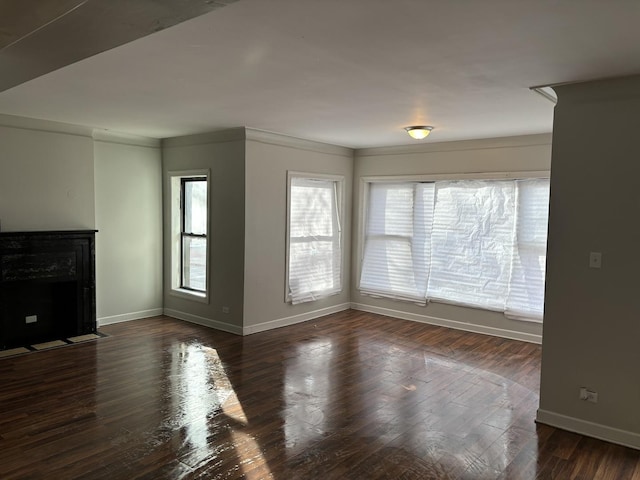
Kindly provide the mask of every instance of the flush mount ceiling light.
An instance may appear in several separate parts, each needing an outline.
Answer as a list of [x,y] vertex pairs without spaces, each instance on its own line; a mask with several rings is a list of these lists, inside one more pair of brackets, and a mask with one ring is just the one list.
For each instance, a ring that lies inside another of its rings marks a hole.
[[426,138],[430,133],[434,127],[430,126],[409,126],[404,128],[409,135],[413,138],[418,140]]

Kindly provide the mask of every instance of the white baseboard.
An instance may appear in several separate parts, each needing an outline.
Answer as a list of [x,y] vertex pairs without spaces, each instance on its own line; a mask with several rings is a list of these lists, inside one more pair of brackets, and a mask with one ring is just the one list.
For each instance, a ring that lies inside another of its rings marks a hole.
[[215,329],[238,335],[242,335],[243,331],[242,327],[226,323],[221,322],[203,317],[171,309],[164,309],[164,314],[171,317]]
[[163,315],[163,308],[157,308],[153,309],[136,312],[105,317],[98,318],[97,323],[98,327],[102,326],[134,320],[156,316]]
[[311,320],[323,316],[346,310],[352,307],[350,303],[341,304],[292,316],[248,326],[243,328],[242,335],[248,335],[277,328],[283,327]]
[[587,421],[541,409],[537,410],[536,422],[548,425],[613,443],[640,450],[640,434],[633,432],[619,429],[600,424]]
[[417,314],[391,309],[356,303],[351,303],[351,308],[357,310],[423,323],[476,333],[523,341],[531,343],[542,344],[542,336],[540,335],[521,332],[474,324],[462,322],[430,316]]

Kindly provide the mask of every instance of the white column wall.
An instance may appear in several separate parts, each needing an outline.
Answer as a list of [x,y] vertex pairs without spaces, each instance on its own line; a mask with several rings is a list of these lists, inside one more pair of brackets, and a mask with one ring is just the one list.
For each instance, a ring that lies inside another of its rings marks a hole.
[[158,141],[102,134],[95,139],[95,191],[96,227],[99,231],[96,237],[97,314],[99,325],[162,314],[163,305],[162,294],[162,183],[161,154]]

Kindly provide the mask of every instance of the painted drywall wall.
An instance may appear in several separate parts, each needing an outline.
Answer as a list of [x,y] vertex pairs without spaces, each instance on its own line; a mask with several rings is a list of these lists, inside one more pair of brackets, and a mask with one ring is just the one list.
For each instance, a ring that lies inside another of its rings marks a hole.
[[351,293],[351,300],[356,308],[413,320],[420,321],[532,341],[540,341],[542,326],[538,323],[511,320],[499,313],[432,302],[425,307],[406,302],[375,298],[361,294],[357,288],[361,263],[363,222],[362,215],[364,177],[377,176],[393,176],[538,171],[548,171],[550,167],[551,149],[551,135],[533,135],[498,139],[426,144],[414,147],[380,148],[357,150],[355,155],[354,178],[354,212],[353,251]]
[[95,163],[95,193],[96,227],[99,231],[96,241],[97,317],[100,325],[161,314],[163,305],[162,292],[162,169],[159,142],[114,135],[93,135],[97,137],[94,145]]
[[93,141],[90,130],[48,122],[0,115],[0,228],[4,231],[21,231],[75,229],[91,229],[95,228]]
[[[637,133],[637,120],[640,115],[640,76],[623,79],[568,85],[556,88],[559,99],[555,112],[554,124],[544,332],[539,420],[567,428],[640,448],[640,377],[638,373],[640,362],[640,305],[638,301],[640,258],[638,247],[640,243],[640,196],[638,188],[640,175],[640,144]],[[589,403],[579,399],[579,387],[586,387],[598,393],[598,404]],[[602,252],[601,269],[589,268],[589,252]],[[592,128],[597,119],[597,130]]]
[[[168,315],[236,333],[242,333],[243,301],[245,194],[244,190],[245,154],[245,138],[244,127],[215,133],[165,139],[162,145],[164,186],[163,195],[164,230],[164,309]],[[172,293],[170,282],[171,253],[170,172],[208,169],[210,173],[210,253],[208,269],[210,296],[207,302],[177,296]],[[228,308],[228,313],[223,312],[223,308]]]
[[[348,284],[350,275],[351,209],[353,166],[353,152],[349,149],[299,140],[284,136],[247,129],[246,158],[246,180],[244,304],[244,334],[310,319],[333,311],[348,308],[350,297]],[[295,305],[285,302],[285,279],[287,219],[287,174],[289,170],[300,172],[340,175],[344,177],[344,183],[343,258],[344,287],[341,293],[321,300]]]

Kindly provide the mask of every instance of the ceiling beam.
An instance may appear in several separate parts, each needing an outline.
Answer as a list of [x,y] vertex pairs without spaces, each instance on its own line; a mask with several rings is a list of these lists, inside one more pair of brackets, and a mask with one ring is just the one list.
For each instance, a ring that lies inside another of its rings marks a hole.
[[4,0],[0,8],[0,92],[68,65],[151,34],[237,1],[234,0],[141,0]]

